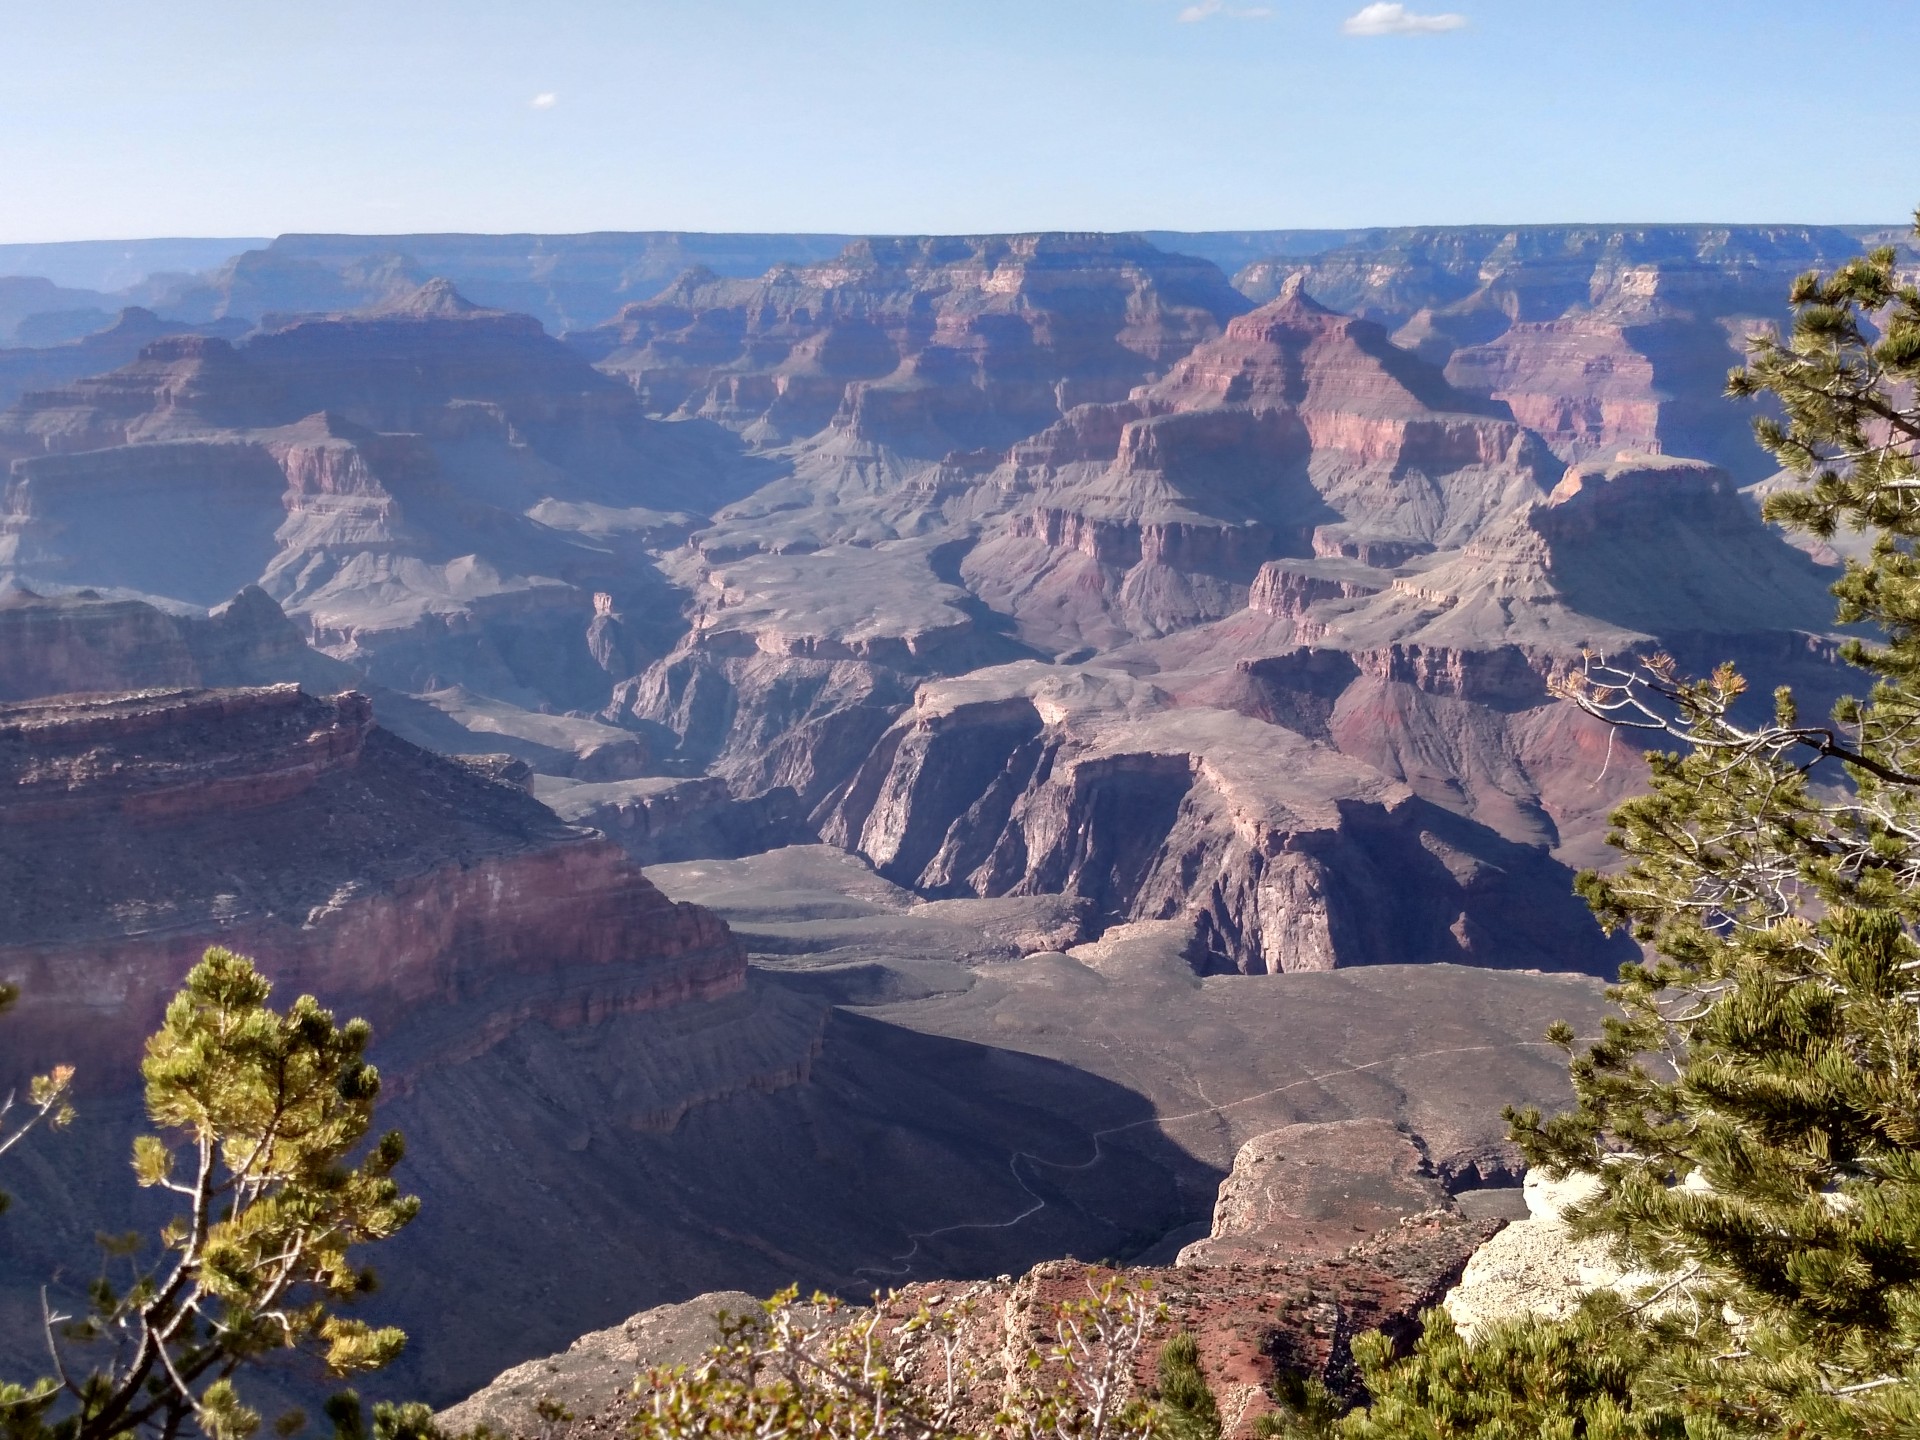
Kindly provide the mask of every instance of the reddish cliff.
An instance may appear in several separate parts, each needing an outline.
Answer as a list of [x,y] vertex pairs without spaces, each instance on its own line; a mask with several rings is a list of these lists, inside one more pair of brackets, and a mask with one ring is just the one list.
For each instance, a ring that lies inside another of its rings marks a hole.
[[352,692],[325,701],[284,685],[253,690],[145,692],[119,698],[74,697],[0,707],[0,972],[24,990],[25,1042],[9,1063],[24,1068],[65,1056],[95,1084],[121,1081],[179,979],[207,944],[225,944],[254,956],[286,990],[311,992],[384,1025],[436,1011],[464,1017],[445,1043],[454,1055],[481,1051],[530,1017],[561,1025],[734,993],[744,984],[744,958],[723,924],[702,909],[667,902],[613,843],[567,826],[526,795],[375,729],[368,701]]
[[1742,360],[1742,336],[1758,324],[1783,320],[1782,301],[1794,276],[1860,253],[1860,236],[1843,230],[1792,226],[1539,226],[1382,231],[1315,256],[1258,261],[1235,277],[1245,294],[1262,301],[1300,280],[1328,303],[1392,329],[1395,341],[1440,366],[1460,388],[1510,404],[1516,419],[1543,435],[1564,460],[1580,460],[1624,446],[1707,458],[1748,482],[1770,474],[1771,464],[1751,437],[1746,414],[1720,397],[1725,371]]
[[1293,284],[1260,310],[1243,315],[1120,405],[1084,407],[1012,451],[981,487],[1006,495],[1007,518],[989,524],[987,539],[968,557],[964,573],[990,603],[1013,612],[1035,644],[1070,650],[1078,641],[1104,647],[1124,636],[1154,637],[1223,617],[1246,605],[1260,564],[1273,556],[1319,554],[1398,562],[1412,555],[1460,543],[1494,518],[1540,498],[1557,468],[1546,449],[1498,406],[1455,390],[1436,368],[1391,344],[1381,326],[1327,310]]
[[[1393,773],[1393,754],[1350,758],[1375,731],[1352,718],[1358,669],[1344,656],[1271,686],[1272,714],[1228,713],[1205,704],[1173,709],[1165,692],[1100,671],[1018,666],[921,688],[914,704],[821,811],[823,839],[863,853],[885,877],[934,895],[1074,894],[1086,902],[1096,929],[1136,920],[1178,920],[1191,929],[1190,961],[1198,968],[1260,973],[1326,970],[1359,964],[1438,962],[1610,971],[1621,958],[1570,894],[1571,875],[1541,850],[1434,805]],[[1525,772],[1508,786],[1532,799]]]

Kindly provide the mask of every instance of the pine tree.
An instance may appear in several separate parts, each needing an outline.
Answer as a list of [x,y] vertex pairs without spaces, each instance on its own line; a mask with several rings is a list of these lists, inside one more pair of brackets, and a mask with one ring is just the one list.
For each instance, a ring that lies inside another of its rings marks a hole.
[[1163,1344],[1157,1357],[1158,1394],[1155,1409],[1155,1434],[1163,1440],[1220,1440],[1221,1422],[1217,1402],[1199,1366],[1198,1346],[1192,1333],[1180,1331]]
[[[311,997],[301,996],[282,1015],[267,1004],[271,986],[244,957],[216,947],[193,969],[145,1051],[146,1107],[157,1131],[136,1138],[132,1159],[138,1183],[178,1195],[181,1210],[151,1243],[134,1234],[107,1246],[114,1271],[94,1283],[85,1315],[47,1317],[56,1374],[33,1383],[0,1385],[0,1432],[12,1440],[93,1440],[148,1435],[170,1439],[190,1424],[212,1440],[246,1440],[262,1418],[241,1399],[234,1377],[245,1367],[288,1349],[313,1352],[337,1375],[378,1369],[396,1356],[406,1338],[396,1329],[375,1329],[340,1312],[374,1286],[372,1273],[351,1259],[354,1246],[390,1237],[415,1216],[418,1201],[401,1194],[391,1175],[404,1150],[391,1132],[353,1161],[369,1130],[380,1079],[363,1057],[370,1032],[363,1020],[340,1025]],[[427,1430],[421,1407],[376,1407],[374,1434],[408,1440]]]
[[1770,519],[1825,537],[1845,525],[1874,535],[1874,549],[1836,584],[1840,621],[1879,632],[1844,652],[1874,683],[1823,723],[1803,723],[1790,691],[1776,691],[1770,719],[1746,714],[1746,681],[1730,666],[1691,682],[1664,655],[1622,666],[1594,656],[1564,692],[1596,715],[1671,743],[1650,753],[1652,790],[1616,812],[1614,840],[1630,862],[1617,876],[1583,875],[1579,886],[1605,924],[1628,926],[1656,958],[1625,967],[1601,1038],[1577,1053],[1569,1027],[1552,1033],[1569,1052],[1576,1107],[1561,1117],[1509,1111],[1513,1133],[1534,1166],[1596,1178],[1597,1193],[1569,1213],[1575,1233],[1609,1238],[1621,1259],[1659,1276],[1642,1295],[1596,1294],[1567,1322],[1511,1321],[1467,1342],[1436,1314],[1412,1357],[1396,1365],[1382,1341],[1356,1347],[1372,1404],[1329,1428],[1343,1437],[1836,1437],[1920,1437],[1920,944],[1920,468],[1920,292],[1899,282],[1894,252],[1884,249],[1794,285],[1791,335],[1760,339],[1728,387],[1735,397],[1775,396],[1782,411],[1756,431],[1801,485],[1769,501]]

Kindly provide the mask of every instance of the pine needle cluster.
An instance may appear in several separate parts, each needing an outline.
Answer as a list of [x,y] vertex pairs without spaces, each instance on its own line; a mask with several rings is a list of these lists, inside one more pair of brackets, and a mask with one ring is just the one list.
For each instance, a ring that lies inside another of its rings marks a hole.
[[[177,1196],[177,1213],[154,1238],[134,1233],[104,1241],[105,1264],[77,1315],[47,1310],[44,1327],[54,1373],[31,1383],[0,1383],[0,1436],[8,1440],[161,1440],[196,1431],[212,1440],[249,1440],[263,1417],[243,1400],[236,1376],[272,1356],[304,1350],[340,1376],[379,1369],[399,1354],[405,1335],[352,1318],[344,1309],[373,1288],[374,1274],[352,1257],[355,1247],[393,1236],[415,1216],[419,1202],[401,1193],[392,1175],[404,1148],[394,1132],[366,1144],[381,1083],[363,1055],[371,1032],[362,1020],[340,1024],[311,997],[301,996],[283,1014],[269,1006],[270,983],[243,957],[216,947],[193,969],[145,1051],[146,1109],[155,1129],[133,1142],[133,1170],[139,1184]],[[375,1440],[419,1440],[432,1428],[423,1406],[376,1406]],[[365,1433],[358,1399],[344,1394],[328,1416],[340,1437]],[[63,1095],[34,1094],[55,1121],[66,1118]],[[277,1417],[282,1435],[301,1429],[306,1418],[295,1413]]]

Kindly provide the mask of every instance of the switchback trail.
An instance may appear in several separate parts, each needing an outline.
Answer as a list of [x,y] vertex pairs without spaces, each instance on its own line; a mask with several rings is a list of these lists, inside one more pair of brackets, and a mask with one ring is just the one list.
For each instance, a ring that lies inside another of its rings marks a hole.
[[961,1222],[922,1232],[910,1232],[911,1249],[893,1257],[890,1267],[862,1266],[853,1273],[888,1278],[908,1278],[924,1241],[959,1232],[1013,1229],[1047,1208],[1048,1201],[1034,1189],[1020,1170],[1021,1162],[1059,1171],[1076,1172],[1092,1169],[1104,1156],[1107,1138],[1147,1126],[1167,1127],[1199,1119],[1219,1118],[1229,1111],[1303,1087],[1409,1061],[1461,1054],[1531,1048],[1554,1048],[1549,1041],[1534,1041],[1450,1047],[1393,1056],[1310,1075],[1231,1101],[1172,1116],[1150,1116],[1093,1132],[1093,1151],[1087,1159],[1075,1162],[1055,1161],[1025,1150],[1012,1151],[1007,1164],[1015,1182],[1033,1203],[1007,1220]]

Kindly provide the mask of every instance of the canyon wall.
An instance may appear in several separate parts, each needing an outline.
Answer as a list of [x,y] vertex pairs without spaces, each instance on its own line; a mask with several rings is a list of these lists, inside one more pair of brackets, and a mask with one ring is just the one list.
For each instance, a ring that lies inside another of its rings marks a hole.
[[86,1085],[128,1084],[131,1060],[199,951],[218,943],[251,955],[284,990],[313,992],[384,1027],[435,1009],[464,1014],[459,1046],[482,1050],[533,1016],[558,1025],[734,994],[745,983],[744,957],[721,923],[701,909],[668,903],[611,841],[567,827],[527,796],[374,728],[369,702],[350,692],[325,701],[285,686],[246,690],[136,692],[128,697],[17,702],[0,710],[0,865],[5,874],[0,973],[22,989],[24,1025],[7,1060],[22,1071],[62,1059],[79,1065]]

